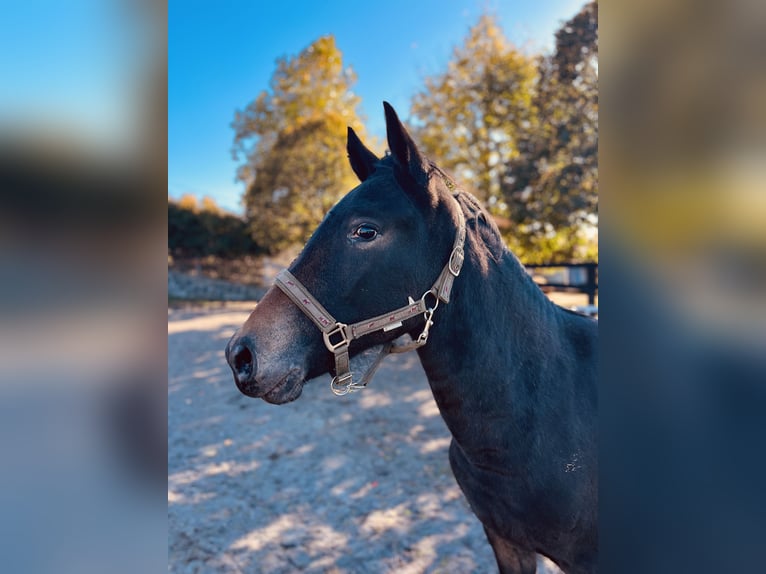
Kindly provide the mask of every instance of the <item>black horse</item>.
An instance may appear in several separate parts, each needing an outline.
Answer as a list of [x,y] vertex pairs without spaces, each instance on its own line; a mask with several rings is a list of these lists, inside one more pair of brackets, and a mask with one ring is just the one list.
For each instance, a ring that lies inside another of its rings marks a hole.
[[226,356],[241,392],[277,404],[297,399],[306,380],[334,372],[333,389],[340,394],[358,387],[351,380],[346,360],[374,348],[389,351],[392,340],[411,335],[441,413],[451,433],[450,462],[457,481],[484,528],[502,573],[534,573],[537,553],[547,556],[568,573],[594,573],[597,567],[597,321],[562,309],[548,300],[505,246],[493,221],[471,195],[459,190],[451,178],[420,153],[391,107],[384,102],[390,155],[380,160],[364,146],[350,128],[347,148],[351,166],[362,182],[329,212],[301,253],[227,345]]

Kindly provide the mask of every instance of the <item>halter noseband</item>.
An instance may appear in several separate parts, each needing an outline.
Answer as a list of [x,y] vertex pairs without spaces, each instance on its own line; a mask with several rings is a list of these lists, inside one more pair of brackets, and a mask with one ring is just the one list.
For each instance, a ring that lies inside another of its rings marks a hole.
[[[275,283],[314,323],[322,332],[325,345],[335,358],[336,375],[331,382],[332,393],[340,396],[366,387],[378,365],[386,354],[406,352],[425,345],[433,322],[432,318],[440,300],[448,304],[454,280],[460,273],[464,259],[464,245],[466,233],[465,219],[458,205],[458,228],[453,247],[448,260],[434,284],[416,302],[410,297],[407,305],[369,319],[348,325],[337,321],[288,270],[284,270],[277,275]],[[372,365],[363,376],[361,383],[354,383],[350,369],[349,348],[351,341],[377,331],[389,331],[401,326],[404,320],[416,316],[421,313],[425,316],[425,327],[416,340],[402,345],[386,344]],[[430,295],[434,301],[433,306],[429,306],[426,300]]]

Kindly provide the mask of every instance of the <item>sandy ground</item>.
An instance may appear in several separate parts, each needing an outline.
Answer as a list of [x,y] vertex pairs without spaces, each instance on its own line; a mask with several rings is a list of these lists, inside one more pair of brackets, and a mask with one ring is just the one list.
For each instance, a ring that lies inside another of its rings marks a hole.
[[[496,573],[495,560],[478,521],[472,514],[451,473],[447,453],[450,435],[438,413],[416,353],[388,357],[368,389],[343,398],[332,395],[327,377],[309,383],[298,401],[278,407],[243,395],[236,389],[222,352],[227,341],[248,315],[250,303],[168,311],[168,468],[169,572],[358,573]],[[558,572],[540,560],[539,572]]]

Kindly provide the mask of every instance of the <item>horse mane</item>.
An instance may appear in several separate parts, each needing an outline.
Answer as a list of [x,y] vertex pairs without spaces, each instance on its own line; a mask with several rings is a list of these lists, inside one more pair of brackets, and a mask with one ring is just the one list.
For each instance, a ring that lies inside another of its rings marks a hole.
[[546,307],[558,308],[572,315],[588,318],[587,315],[563,308],[553,303],[540,289],[516,255],[508,249],[497,225],[492,217],[475,196],[461,187],[450,174],[429,160],[429,177],[436,176],[442,179],[461,209],[466,221],[467,230],[472,231],[477,241],[474,245],[474,257],[476,262],[485,273],[488,269],[490,260],[507,270],[513,269],[522,279],[521,284],[530,299],[542,301]]
[[467,227],[473,230],[486,248],[489,256],[497,263],[509,252],[503,240],[498,227],[490,215],[473,194],[462,188],[450,174],[429,160],[429,176],[435,175],[441,178],[459,205],[465,218]]

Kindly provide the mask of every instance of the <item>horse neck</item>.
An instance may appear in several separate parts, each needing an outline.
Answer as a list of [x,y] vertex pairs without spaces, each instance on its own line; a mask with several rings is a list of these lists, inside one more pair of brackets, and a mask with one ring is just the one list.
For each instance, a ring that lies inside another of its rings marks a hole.
[[481,450],[481,445],[470,444],[482,435],[475,432],[478,418],[487,423],[498,418],[517,418],[527,412],[538,394],[540,382],[536,370],[551,359],[551,350],[556,344],[557,309],[534,283],[517,259],[506,248],[496,249],[493,255],[474,227],[468,234],[466,245],[466,260],[460,276],[455,280],[450,303],[438,308],[428,344],[418,351],[440,412],[458,444],[468,451],[475,447]]

